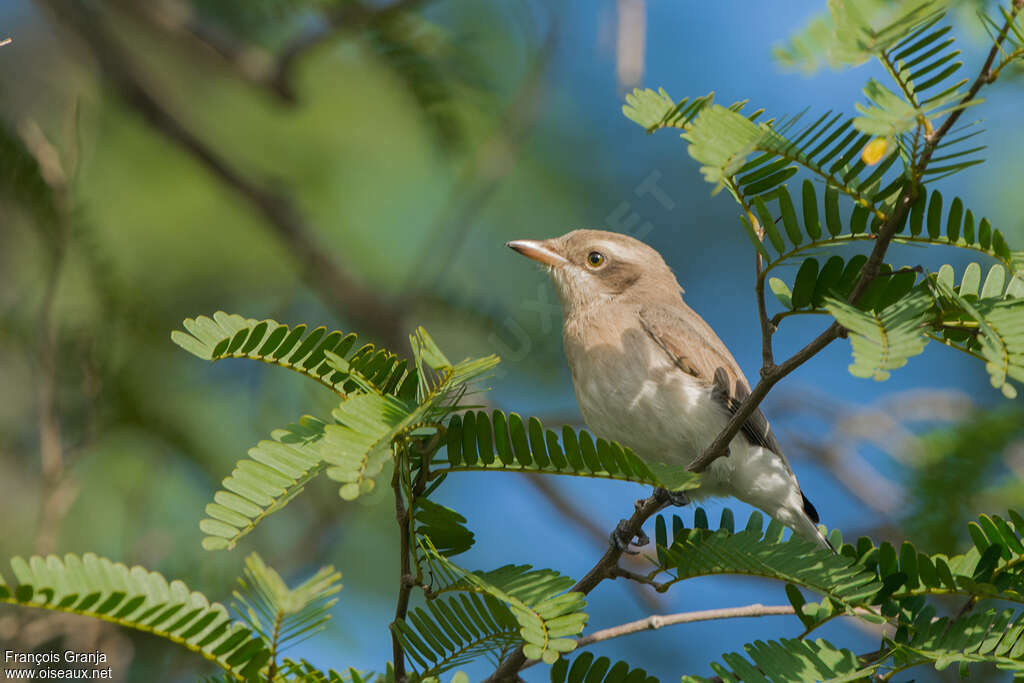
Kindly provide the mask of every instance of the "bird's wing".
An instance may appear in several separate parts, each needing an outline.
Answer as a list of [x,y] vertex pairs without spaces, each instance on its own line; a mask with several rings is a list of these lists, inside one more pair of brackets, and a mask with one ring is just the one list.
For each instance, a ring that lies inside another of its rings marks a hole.
[[[706,322],[690,309],[662,306],[644,306],[639,311],[640,323],[647,333],[679,369],[712,389],[712,397],[719,402],[732,414],[736,411],[740,403],[749,393],[749,387],[739,367],[727,348]],[[740,429],[750,443],[764,447],[781,456],[781,448],[762,412],[758,409],[753,412]]]

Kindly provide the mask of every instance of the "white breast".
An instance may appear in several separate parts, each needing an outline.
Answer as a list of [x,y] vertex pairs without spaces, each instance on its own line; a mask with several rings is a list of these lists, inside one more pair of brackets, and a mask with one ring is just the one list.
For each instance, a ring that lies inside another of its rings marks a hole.
[[[587,340],[600,339],[599,343],[582,348],[568,326],[565,341],[579,409],[588,427],[598,436],[628,446],[646,461],[687,464],[696,458],[723,428],[728,419],[727,410],[712,398],[710,389],[679,369],[661,348],[638,325],[614,331],[604,327],[600,335],[586,334]],[[719,495],[727,492],[715,484],[727,485],[732,465],[727,458],[716,461],[707,476],[706,495]],[[603,315],[602,320],[617,319],[618,315]],[[579,323],[596,325],[597,321],[592,320]]]

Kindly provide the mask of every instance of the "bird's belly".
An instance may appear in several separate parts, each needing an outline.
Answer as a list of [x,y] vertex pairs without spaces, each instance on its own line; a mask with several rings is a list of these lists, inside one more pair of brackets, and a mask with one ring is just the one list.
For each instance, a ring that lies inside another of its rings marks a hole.
[[598,436],[627,446],[646,461],[688,464],[708,445],[725,425],[727,416],[723,408],[712,398],[710,389],[701,385],[669,363],[652,367],[641,362],[606,368],[600,375],[585,376],[574,372],[574,384],[580,411],[589,429]]

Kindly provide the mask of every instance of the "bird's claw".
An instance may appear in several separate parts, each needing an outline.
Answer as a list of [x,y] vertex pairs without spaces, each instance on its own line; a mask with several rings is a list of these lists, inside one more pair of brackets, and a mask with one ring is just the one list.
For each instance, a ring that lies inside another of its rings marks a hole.
[[628,520],[622,519],[611,534],[609,540],[611,547],[620,552],[628,554],[637,554],[637,551],[630,549],[630,545],[633,544],[635,538],[635,545],[641,547],[649,544],[650,540],[648,536],[641,529],[638,533],[634,534],[628,529]]
[[683,507],[689,505],[690,500],[687,494],[683,491],[670,491],[660,487],[657,491],[662,496],[664,501],[661,505],[661,509],[671,506]]
[[668,502],[673,506],[684,507],[690,504],[690,499],[684,491],[667,491]]

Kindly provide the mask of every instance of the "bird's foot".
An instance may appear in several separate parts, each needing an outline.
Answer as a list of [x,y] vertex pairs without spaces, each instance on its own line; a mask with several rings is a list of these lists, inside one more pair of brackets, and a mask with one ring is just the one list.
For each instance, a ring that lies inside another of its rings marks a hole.
[[667,496],[668,502],[671,506],[684,507],[690,504],[690,499],[684,491],[672,491],[664,490]]
[[629,524],[628,520],[621,519],[610,536],[609,542],[611,546],[618,551],[628,554],[637,554],[638,551],[631,550],[630,546],[635,541],[636,546],[641,547],[650,543],[650,539],[641,529],[638,533],[634,534],[628,529]]

